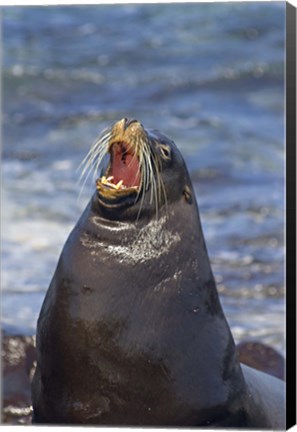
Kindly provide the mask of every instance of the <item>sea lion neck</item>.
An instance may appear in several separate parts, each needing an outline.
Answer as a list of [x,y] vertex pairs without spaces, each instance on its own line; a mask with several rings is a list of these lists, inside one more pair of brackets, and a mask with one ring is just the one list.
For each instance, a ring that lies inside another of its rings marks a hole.
[[98,228],[113,230],[120,229],[120,230],[125,229],[139,230],[143,227],[146,226],[149,221],[157,218],[151,206],[147,206],[143,202],[141,210],[138,203],[134,202],[135,205],[109,208],[101,204],[99,197],[96,191],[92,197],[88,206],[93,217],[94,215],[94,221],[99,221]]
[[179,233],[168,223],[168,216],[165,210],[161,211],[157,218],[156,216],[152,217],[144,212],[138,216],[134,214],[130,217],[119,218],[106,216],[106,212],[98,211],[98,206],[96,200],[96,196],[94,196],[86,210],[86,219],[85,223],[86,231],[95,239],[105,240],[111,245],[117,246],[120,245],[129,248],[143,250],[143,253],[147,252],[147,248],[153,248],[157,251],[163,241],[165,247],[170,246],[181,240]]
[[[104,212],[99,211],[95,194],[91,200],[85,212],[86,216],[82,217],[84,230],[84,235],[87,234],[98,247],[101,243],[108,244],[108,251],[115,254],[115,259],[128,263],[133,262],[139,265],[144,264],[152,258],[156,259],[156,255],[160,256],[160,260],[166,261],[168,253],[174,257],[175,267],[176,272],[182,272],[185,279],[189,278],[189,284],[193,286],[197,285],[201,291],[205,291],[206,295],[213,299],[217,296],[215,283],[205,243],[198,210],[195,201],[190,206],[182,196],[179,201],[171,202],[170,206],[161,208],[158,217],[142,212],[138,218],[134,214],[132,218],[120,219],[106,217]],[[107,249],[103,246],[103,255]],[[215,304],[220,303],[217,297]],[[216,296],[211,295],[213,290]],[[220,307],[214,306],[216,310]],[[170,273],[174,272],[171,268]]]

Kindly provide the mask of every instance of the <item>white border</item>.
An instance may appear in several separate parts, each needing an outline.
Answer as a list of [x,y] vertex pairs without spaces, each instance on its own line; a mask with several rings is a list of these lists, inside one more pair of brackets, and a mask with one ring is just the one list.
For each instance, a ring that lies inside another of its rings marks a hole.
[[[1,7],[6,6],[14,7],[15,6],[51,6],[74,5],[89,5],[112,4],[136,4],[145,3],[149,4],[160,3],[208,3],[251,2],[279,2],[277,3],[286,2],[283,0],[227,0],[185,0],[187,1],[179,0],[144,0],[146,1],[138,0],[87,0],[84,2],[81,0],[29,0],[20,1],[6,0],[1,0]],[[123,427],[119,428],[115,427],[91,427],[87,426],[83,427],[77,426],[53,426],[53,432],[63,432],[70,429],[74,432],[79,432],[83,431],[90,432],[134,432],[169,431],[172,429],[157,428],[159,429],[149,428],[134,428]],[[14,426],[6,424],[4,425],[0,425],[0,428],[4,428],[12,432],[19,432],[21,428],[25,427],[28,432],[35,432],[44,431],[52,426],[21,426],[22,425]],[[212,429],[191,428],[190,431],[205,432],[211,432]],[[231,431],[236,432],[236,429],[217,429],[217,430],[229,432]],[[290,0],[289,3],[297,7],[297,0]],[[296,425],[289,429],[291,432],[297,432],[297,427]],[[245,429],[240,429],[240,432],[245,432]],[[171,430],[179,430],[175,428]],[[257,430],[253,430],[253,432],[257,432]],[[251,429],[246,431],[251,432]]]

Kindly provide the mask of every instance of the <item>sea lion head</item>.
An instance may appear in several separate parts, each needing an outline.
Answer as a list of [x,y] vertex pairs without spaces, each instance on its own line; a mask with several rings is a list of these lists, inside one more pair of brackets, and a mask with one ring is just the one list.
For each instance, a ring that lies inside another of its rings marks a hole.
[[116,220],[143,216],[151,217],[155,215],[157,219],[163,209],[171,202],[178,200],[183,196],[189,204],[192,200],[192,189],[190,179],[183,159],[174,142],[163,134],[156,130],[145,129],[141,123],[134,119],[123,118],[104,131],[94,144],[84,161],[84,173],[89,171],[90,166],[94,166],[96,173],[102,164],[104,158],[109,155],[108,166],[101,170],[101,176],[96,181],[96,197],[98,209],[105,217]]

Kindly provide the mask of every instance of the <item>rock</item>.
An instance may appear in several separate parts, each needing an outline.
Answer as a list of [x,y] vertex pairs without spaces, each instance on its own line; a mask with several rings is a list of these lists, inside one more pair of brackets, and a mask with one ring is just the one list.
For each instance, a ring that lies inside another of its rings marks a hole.
[[251,367],[274,376],[280,379],[285,380],[285,362],[284,357],[280,354],[273,348],[269,346],[258,342],[249,341],[243,342],[237,345],[237,350],[240,362],[241,362]]
[[32,414],[30,381],[33,374],[36,360],[35,337],[15,336],[10,336],[2,333],[2,410],[2,423],[17,424],[30,424]]

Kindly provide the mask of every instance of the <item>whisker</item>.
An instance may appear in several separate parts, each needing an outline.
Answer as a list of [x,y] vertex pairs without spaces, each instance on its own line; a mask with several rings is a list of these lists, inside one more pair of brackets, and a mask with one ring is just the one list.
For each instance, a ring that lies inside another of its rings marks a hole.
[[[148,190],[149,186],[151,187],[150,196],[150,204],[155,204],[156,218],[158,218],[159,203],[158,194],[159,174],[159,170],[148,142],[145,142],[141,153],[142,157],[141,156],[142,174],[142,184],[143,184],[141,201],[140,206],[140,211],[138,212],[138,216],[143,206],[144,196],[145,192]],[[156,176],[157,178],[157,183],[156,180]]]
[[105,131],[105,133],[97,139],[95,141],[87,154],[80,164],[78,169],[82,170],[79,178],[78,183],[81,184],[81,188],[79,196],[80,196],[90,175],[93,170],[93,179],[95,180],[99,167],[104,157],[108,152],[108,145],[111,135],[111,131]]

